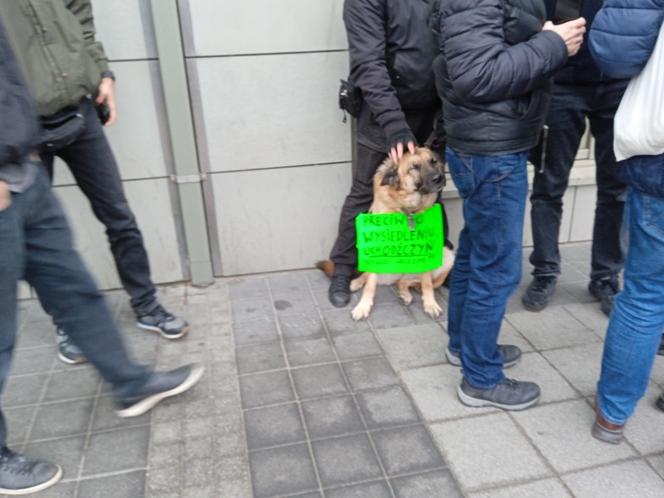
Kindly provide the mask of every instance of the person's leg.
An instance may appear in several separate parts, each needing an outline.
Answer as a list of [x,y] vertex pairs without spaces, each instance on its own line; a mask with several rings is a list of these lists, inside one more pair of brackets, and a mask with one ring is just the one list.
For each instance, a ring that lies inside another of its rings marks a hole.
[[461,325],[463,321],[463,312],[465,304],[470,274],[470,264],[471,242],[467,225],[462,230],[459,236],[458,248],[455,257],[455,263],[452,272],[450,289],[449,293],[448,316],[448,332],[449,338],[448,349],[454,356],[459,356],[461,349]]
[[625,289],[616,299],[606,338],[600,379],[598,385],[598,400],[600,412],[604,419],[612,424],[624,424],[632,414],[638,402],[645,392],[653,363],[664,328],[664,196],[658,197],[631,188],[628,197],[627,219],[630,240],[625,269]]

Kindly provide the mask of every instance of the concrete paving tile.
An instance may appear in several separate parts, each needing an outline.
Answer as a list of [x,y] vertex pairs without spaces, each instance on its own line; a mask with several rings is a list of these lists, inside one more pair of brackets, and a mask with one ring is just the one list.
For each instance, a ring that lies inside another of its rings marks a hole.
[[521,433],[516,425],[506,413],[489,414],[489,415],[441,423],[431,426],[434,437],[455,476],[465,490],[470,491],[487,486],[505,484],[515,480],[532,479],[549,476],[551,472],[530,443]]
[[255,320],[271,319],[273,316],[273,303],[269,298],[263,297],[265,298],[257,298],[232,301],[231,305],[232,315],[233,322],[243,322]]
[[582,498],[654,498],[664,496],[664,481],[642,460],[624,462],[567,475],[562,478],[572,491],[575,497]]
[[396,498],[461,498],[462,495],[453,477],[449,471],[445,470],[410,476],[391,479]]
[[260,299],[268,296],[267,280],[264,278],[246,278],[244,279],[239,278],[230,280],[227,284],[230,297],[233,300]]
[[85,444],[85,436],[79,436],[71,438],[66,438],[50,441],[44,441],[36,443],[28,444],[25,449],[25,453],[34,458],[39,458],[56,463],[62,467],[64,473],[63,478],[68,479],[77,478]]
[[334,352],[327,338],[322,337],[315,339],[291,340],[285,342],[285,346],[290,365],[293,366],[300,366],[331,362],[337,360]]
[[448,342],[448,337],[438,324],[430,323],[397,328],[378,330],[378,336],[392,365],[398,371],[426,365],[445,363],[444,350]]
[[178,439],[177,441],[165,443],[152,443],[150,450],[148,466],[151,468],[167,468],[172,469],[179,469],[182,462],[184,462],[184,441]]
[[301,403],[309,434],[312,439],[322,438],[343,435],[363,431],[364,429],[360,416],[351,396],[343,396],[345,397],[323,399]]
[[368,332],[361,332],[359,333],[349,334],[337,336],[333,338],[333,342],[338,355],[341,360],[346,360],[379,355],[383,354],[382,349],[372,333]]
[[657,398],[661,393],[660,387],[656,387],[651,384],[646,393],[638,405],[634,415],[630,419],[625,430],[625,437],[640,453],[645,454],[659,453],[664,451],[664,434],[661,429],[664,414],[654,405]]
[[657,355],[655,359],[651,373],[651,381],[655,382],[662,388],[664,388],[664,357]]
[[603,443],[595,439],[589,434],[594,418],[594,410],[583,400],[576,400],[556,404],[538,407],[521,412],[514,413],[514,417],[555,470],[562,473],[611,462],[632,456],[634,452],[630,447],[624,444],[615,446]]
[[401,327],[413,324],[413,319],[405,307],[401,305],[389,304],[383,304],[381,305],[375,305],[372,310],[369,318],[375,329],[381,329]]
[[647,458],[647,459],[650,464],[659,475],[661,477],[664,479],[664,454],[655,455]]
[[284,339],[288,340],[295,339],[311,339],[325,337],[325,329],[318,313],[311,313],[279,316],[279,322]]
[[41,498],[75,498],[76,482],[60,482],[55,486],[46,490],[39,492],[38,497]]
[[314,469],[307,446],[303,444],[254,452],[250,454],[251,470],[255,498],[260,498],[301,493],[318,489],[318,484],[315,476]]
[[368,322],[364,321],[357,322],[353,320],[349,311],[344,309],[340,310],[322,311],[323,317],[331,336],[334,337],[341,334],[352,333],[371,330],[370,329]]
[[534,350],[532,346],[507,320],[503,320],[498,340],[499,344],[513,345],[518,347],[525,353],[530,352]]
[[117,407],[113,399],[105,395],[99,399],[92,428],[93,433],[101,430],[118,429],[122,429],[136,426],[149,425],[151,420],[151,411],[138,417],[126,418],[121,418],[116,415],[115,410]]
[[599,308],[599,304],[596,300],[588,291],[588,280],[579,282],[562,282],[558,284],[556,292],[561,291],[565,292],[570,295],[575,300],[571,302],[582,303],[593,303]]
[[245,411],[245,427],[249,449],[252,450],[302,441],[306,438],[300,417],[298,406],[293,404]]
[[315,458],[317,462],[321,480],[324,487],[330,487],[378,478],[381,476],[381,470],[377,461],[369,440],[366,435],[348,437],[312,442]]
[[145,487],[145,471],[136,471],[109,477],[104,477],[96,479],[85,480],[80,483],[78,496],[89,498],[108,498],[109,490],[113,490],[113,498],[135,498],[143,495]]
[[67,399],[96,396],[101,380],[97,372],[87,367],[83,368],[78,368],[55,373],[52,375],[45,394],[44,401],[63,401]]
[[366,391],[358,394],[357,399],[366,423],[369,429],[382,428],[397,425],[404,425],[414,423],[420,420],[410,399],[400,386],[392,386],[374,391]]
[[26,436],[30,426],[34,412],[39,409],[35,406],[30,407],[16,408],[9,408],[5,409],[3,406],[2,412],[4,416],[8,432],[7,437],[9,445],[15,445],[15,443],[22,443]]
[[30,436],[32,440],[61,437],[77,434],[83,434],[87,432],[89,420],[91,415],[94,400],[91,398],[86,400],[76,401],[71,401],[48,405],[42,405],[39,409],[32,432]]
[[291,497],[285,497],[288,498],[321,498],[321,494],[319,493],[307,493],[305,494],[291,495]]
[[584,304],[569,304],[564,306],[566,310],[570,313],[587,327],[597,333],[600,337],[604,337],[608,327],[609,319],[601,310],[599,306],[595,303],[588,303]]
[[346,394],[348,390],[344,381],[341,370],[337,364],[329,365],[300,368],[291,371],[293,378],[297,395],[302,399],[321,397],[337,394]]
[[17,375],[48,372],[57,360],[57,353],[55,348],[37,348],[18,350],[16,351],[12,360],[12,364],[10,374]]
[[292,391],[289,377],[286,371],[273,372],[254,374],[240,377],[240,388],[242,400],[242,406],[245,408],[251,408],[284,402],[293,400],[294,396]]
[[371,437],[374,441],[379,456],[388,475],[393,475],[425,471],[441,467],[445,465],[429,434],[423,426],[410,427],[384,430],[372,433]]
[[353,486],[339,488],[332,490],[326,490],[325,493],[328,498],[391,498],[390,490],[385,481],[377,481]]
[[540,402],[545,403],[575,398],[579,397],[568,383],[539,353],[534,352],[532,353],[524,354],[518,364],[506,371],[507,375],[516,379],[525,380],[537,383],[541,389],[541,395]]
[[585,396],[594,395],[596,391],[596,386],[599,379],[603,347],[603,343],[593,343],[584,345],[551,351],[546,351],[541,354],[578,390]]
[[329,300],[328,292],[329,284],[329,280],[324,288],[318,287],[312,288],[312,293],[314,297],[314,300],[318,308],[322,311],[331,311],[340,310],[349,313],[359,300],[359,291],[352,294],[349,302],[346,306],[339,308],[333,305]]
[[2,409],[15,406],[33,404],[38,403],[40,399],[42,391],[48,379],[48,374],[39,374],[16,376],[10,376],[2,393]]
[[82,474],[88,476],[125,470],[147,467],[149,435],[150,431],[149,427],[140,427],[117,431],[94,434],[90,437],[89,445],[86,451],[85,462]]
[[286,294],[281,297],[274,296],[273,305],[278,315],[314,313],[316,312],[316,307],[312,297],[308,290],[304,289],[302,293],[294,294]]
[[407,308],[412,317],[415,324],[432,324],[437,323],[445,328],[448,320],[448,306],[447,301],[443,298],[439,292],[435,292],[435,299],[441,308],[441,312],[439,316],[434,318],[425,313],[422,303],[421,295],[417,293],[413,293],[414,298],[412,303]]
[[566,489],[560,480],[556,478],[551,478],[524,484],[518,485],[495,489],[495,488],[470,494],[468,498],[532,498],[536,497],[557,498],[572,498],[572,496]]
[[472,408],[464,406],[457,398],[457,388],[461,381],[460,368],[449,365],[439,365],[437,366],[425,367],[402,372],[402,378],[416,405],[425,420],[429,422],[439,421],[447,419],[498,411],[494,408]]
[[508,314],[507,319],[523,336],[539,350],[543,350],[571,346],[599,341],[597,335],[562,308],[557,307],[546,309],[537,313],[526,311]]
[[280,369],[285,367],[285,362],[280,343],[275,343],[257,344],[239,347],[236,349],[238,373],[243,374],[254,373],[263,371]]
[[354,392],[371,389],[378,389],[391,385],[398,384],[398,379],[394,373],[388,361],[383,358],[375,358],[377,359],[362,360],[342,364],[344,370],[348,378]]
[[30,322],[25,326],[21,328],[17,336],[16,350],[26,348],[48,346],[55,347],[56,341],[55,327],[50,320],[44,320],[46,321]]
[[245,322],[233,323],[232,328],[236,346],[255,344],[266,342],[274,342],[279,341],[279,336],[275,322],[270,318],[261,319]]
[[267,278],[269,286],[274,297],[281,297],[285,295],[294,295],[308,293],[308,287],[305,273],[300,272],[289,272],[271,276]]

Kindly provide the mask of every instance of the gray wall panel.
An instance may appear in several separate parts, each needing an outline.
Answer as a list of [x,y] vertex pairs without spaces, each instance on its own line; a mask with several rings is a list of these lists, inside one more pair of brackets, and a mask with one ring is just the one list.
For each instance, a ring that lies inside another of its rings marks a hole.
[[266,53],[305,52],[345,49],[347,45],[342,20],[342,12],[343,0],[314,1],[310,0],[245,0],[241,2],[225,0],[181,0],[182,10],[186,11],[188,20],[192,24],[183,28],[189,31],[185,37],[187,56],[201,56]]
[[344,199],[350,187],[351,168],[349,164],[218,174],[212,175],[218,220],[223,274],[228,275],[310,267],[318,260],[327,258],[336,236],[339,212]]
[[104,45],[107,56],[112,60],[156,58],[157,54],[149,0],[93,0],[93,10],[97,32],[97,37]]
[[336,105],[338,81],[347,71],[347,56],[344,52],[311,54],[198,59],[193,62],[200,86],[202,108],[194,111],[202,114],[211,171],[231,171],[286,166],[349,161],[351,156],[350,139],[350,126],[341,122],[342,115]]

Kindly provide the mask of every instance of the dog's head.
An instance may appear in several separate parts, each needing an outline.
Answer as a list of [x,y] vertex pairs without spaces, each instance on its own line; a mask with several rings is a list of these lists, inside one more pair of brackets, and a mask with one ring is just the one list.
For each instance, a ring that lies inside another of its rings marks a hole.
[[376,196],[385,200],[391,199],[390,204],[396,203],[400,208],[414,212],[430,207],[445,184],[444,166],[439,157],[429,149],[424,147],[418,147],[413,154],[407,153],[395,164],[389,157],[377,171],[374,180],[374,191]]

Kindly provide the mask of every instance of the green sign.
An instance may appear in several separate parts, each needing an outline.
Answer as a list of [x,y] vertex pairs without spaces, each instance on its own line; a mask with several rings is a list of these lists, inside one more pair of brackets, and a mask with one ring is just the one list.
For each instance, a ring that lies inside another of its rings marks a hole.
[[358,271],[374,273],[420,273],[433,270],[442,266],[443,254],[443,228],[440,204],[435,204],[424,212],[408,216],[401,213],[379,214],[359,214],[356,219],[357,243],[359,262]]

